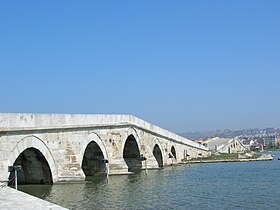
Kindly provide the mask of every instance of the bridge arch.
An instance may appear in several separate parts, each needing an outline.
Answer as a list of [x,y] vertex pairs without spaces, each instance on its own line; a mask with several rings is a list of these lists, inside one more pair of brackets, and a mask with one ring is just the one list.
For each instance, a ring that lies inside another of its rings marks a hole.
[[[22,172],[19,173],[19,182],[26,183],[50,183],[58,181],[57,172],[54,159],[48,147],[44,142],[44,141],[37,137],[33,135],[32,136],[28,136],[20,140],[15,146],[12,150],[7,162],[9,166],[17,164],[22,164]],[[9,179],[12,175],[11,173]]]
[[126,133],[122,146],[123,158],[128,168],[128,172],[130,172],[137,173],[141,171],[142,167],[142,163],[140,157],[141,153],[141,149],[140,141],[136,132],[134,129],[129,129]]
[[176,149],[174,145],[171,146],[171,151],[170,151],[172,156],[176,161],[177,159],[177,154]]
[[153,154],[158,164],[159,168],[162,168],[164,164],[164,150],[163,150],[161,145],[158,139],[156,139],[153,149]]
[[140,139],[138,134],[134,128],[130,127],[125,133],[122,144],[121,148],[122,150],[120,151],[124,151],[125,145],[127,140],[129,136],[133,136],[133,137],[135,140],[137,144],[138,150],[139,148],[139,152],[141,155],[143,151],[141,151],[141,146]]
[[105,144],[104,143],[99,136],[95,133],[90,133],[87,137],[85,141],[83,141],[83,143],[81,147],[80,155],[81,159],[80,160],[82,171],[83,171],[85,176],[102,175],[105,173],[105,163],[102,161],[105,159],[110,161],[108,155]]

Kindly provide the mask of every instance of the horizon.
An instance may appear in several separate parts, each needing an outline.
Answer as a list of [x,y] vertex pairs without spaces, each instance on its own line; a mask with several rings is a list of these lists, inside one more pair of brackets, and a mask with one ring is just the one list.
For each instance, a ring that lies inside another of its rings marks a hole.
[[195,133],[211,132],[214,131],[238,131],[253,130],[261,130],[270,129],[274,129],[279,130],[280,128],[276,127],[264,127],[262,128],[253,128],[237,129],[238,130],[232,129],[218,129],[208,130],[204,130],[198,131],[200,130],[194,131],[187,131],[180,134]]
[[176,133],[207,131],[219,129],[244,130],[250,128],[280,127],[279,115],[280,91],[280,29],[278,25],[280,18],[280,2],[275,0],[268,2],[257,0],[227,2],[220,0],[186,1],[180,0],[172,2],[166,0],[133,2],[125,0],[116,2],[112,1],[53,1],[43,2],[31,1],[25,2],[17,0],[0,2],[1,26],[0,41],[0,67],[1,75],[0,92],[1,96],[0,113],[16,113],[123,114],[132,115]]

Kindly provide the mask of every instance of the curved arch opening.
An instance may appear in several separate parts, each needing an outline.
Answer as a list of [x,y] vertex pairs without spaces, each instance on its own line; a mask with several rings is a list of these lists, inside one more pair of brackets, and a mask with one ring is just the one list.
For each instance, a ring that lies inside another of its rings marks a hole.
[[83,158],[82,165],[82,169],[84,172],[86,176],[98,176],[103,175],[107,172],[105,172],[106,169],[104,161],[104,156],[99,146],[96,142],[92,141],[87,145]]
[[174,146],[171,147],[171,151],[173,158],[175,158],[177,161],[176,151]]
[[[46,159],[42,153],[37,149],[36,149],[32,147],[27,149],[26,149],[18,156],[13,165],[20,165],[22,166],[22,170],[18,173],[18,183],[21,184],[48,184],[53,183],[53,181],[51,171],[48,163]],[[13,180],[15,175],[14,171],[10,173],[9,180]],[[12,182],[8,184],[12,185]]]
[[130,135],[126,140],[123,152],[123,157],[128,167],[128,172],[131,172],[138,173],[141,171],[142,165],[140,158],[140,151],[138,145],[134,136],[132,135]]
[[159,146],[157,145],[159,144],[156,144],[153,149],[153,154],[158,164],[158,167],[161,168],[163,167],[163,160],[162,153]]

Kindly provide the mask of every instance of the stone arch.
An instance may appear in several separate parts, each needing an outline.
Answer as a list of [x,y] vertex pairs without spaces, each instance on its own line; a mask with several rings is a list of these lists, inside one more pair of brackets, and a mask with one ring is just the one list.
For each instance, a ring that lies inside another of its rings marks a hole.
[[122,151],[124,150],[125,144],[128,137],[132,135],[135,139],[139,149],[140,154],[144,151],[140,151],[142,150],[142,145],[141,145],[139,136],[135,129],[132,127],[127,130],[123,139],[121,150]]
[[28,152],[32,153],[33,156],[37,156],[39,158],[43,161],[45,160],[49,168],[51,176],[51,182],[55,182],[58,181],[58,177],[54,159],[48,147],[44,142],[44,141],[37,137],[33,135],[24,138],[19,141],[12,150],[7,162],[8,166],[14,165],[14,164],[20,156],[24,154],[24,152],[28,151]]
[[130,172],[137,173],[141,171],[142,167],[142,162],[140,158],[141,154],[141,148],[138,137],[133,129],[129,129],[129,130],[127,133],[123,142],[122,149],[122,156],[128,168],[128,172]]
[[[83,141],[80,152],[80,165],[85,176],[100,175],[104,174],[105,172],[105,164],[102,160],[106,159],[110,162],[108,154],[106,147],[104,143],[99,136],[95,133],[90,133],[87,137],[85,141]],[[90,167],[93,169],[86,169]]]
[[176,149],[174,145],[172,145],[171,148],[170,152],[171,152],[172,157],[176,160],[177,160],[177,154]]
[[165,160],[164,159],[164,150],[163,150],[161,145],[158,139],[156,139],[153,149],[153,154],[157,162],[159,167],[162,168],[164,164]]

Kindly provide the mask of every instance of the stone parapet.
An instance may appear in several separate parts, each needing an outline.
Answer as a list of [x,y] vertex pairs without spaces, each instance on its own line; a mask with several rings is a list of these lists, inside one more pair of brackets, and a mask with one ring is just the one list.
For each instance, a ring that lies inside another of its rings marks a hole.
[[149,132],[160,137],[165,137],[192,147],[198,148],[202,150],[207,150],[207,148],[202,145],[164,129],[131,115],[111,115],[89,114],[39,114],[17,113],[0,113],[0,132],[11,131],[18,131],[43,130],[66,129],[98,128],[107,127],[113,127],[132,126]]

